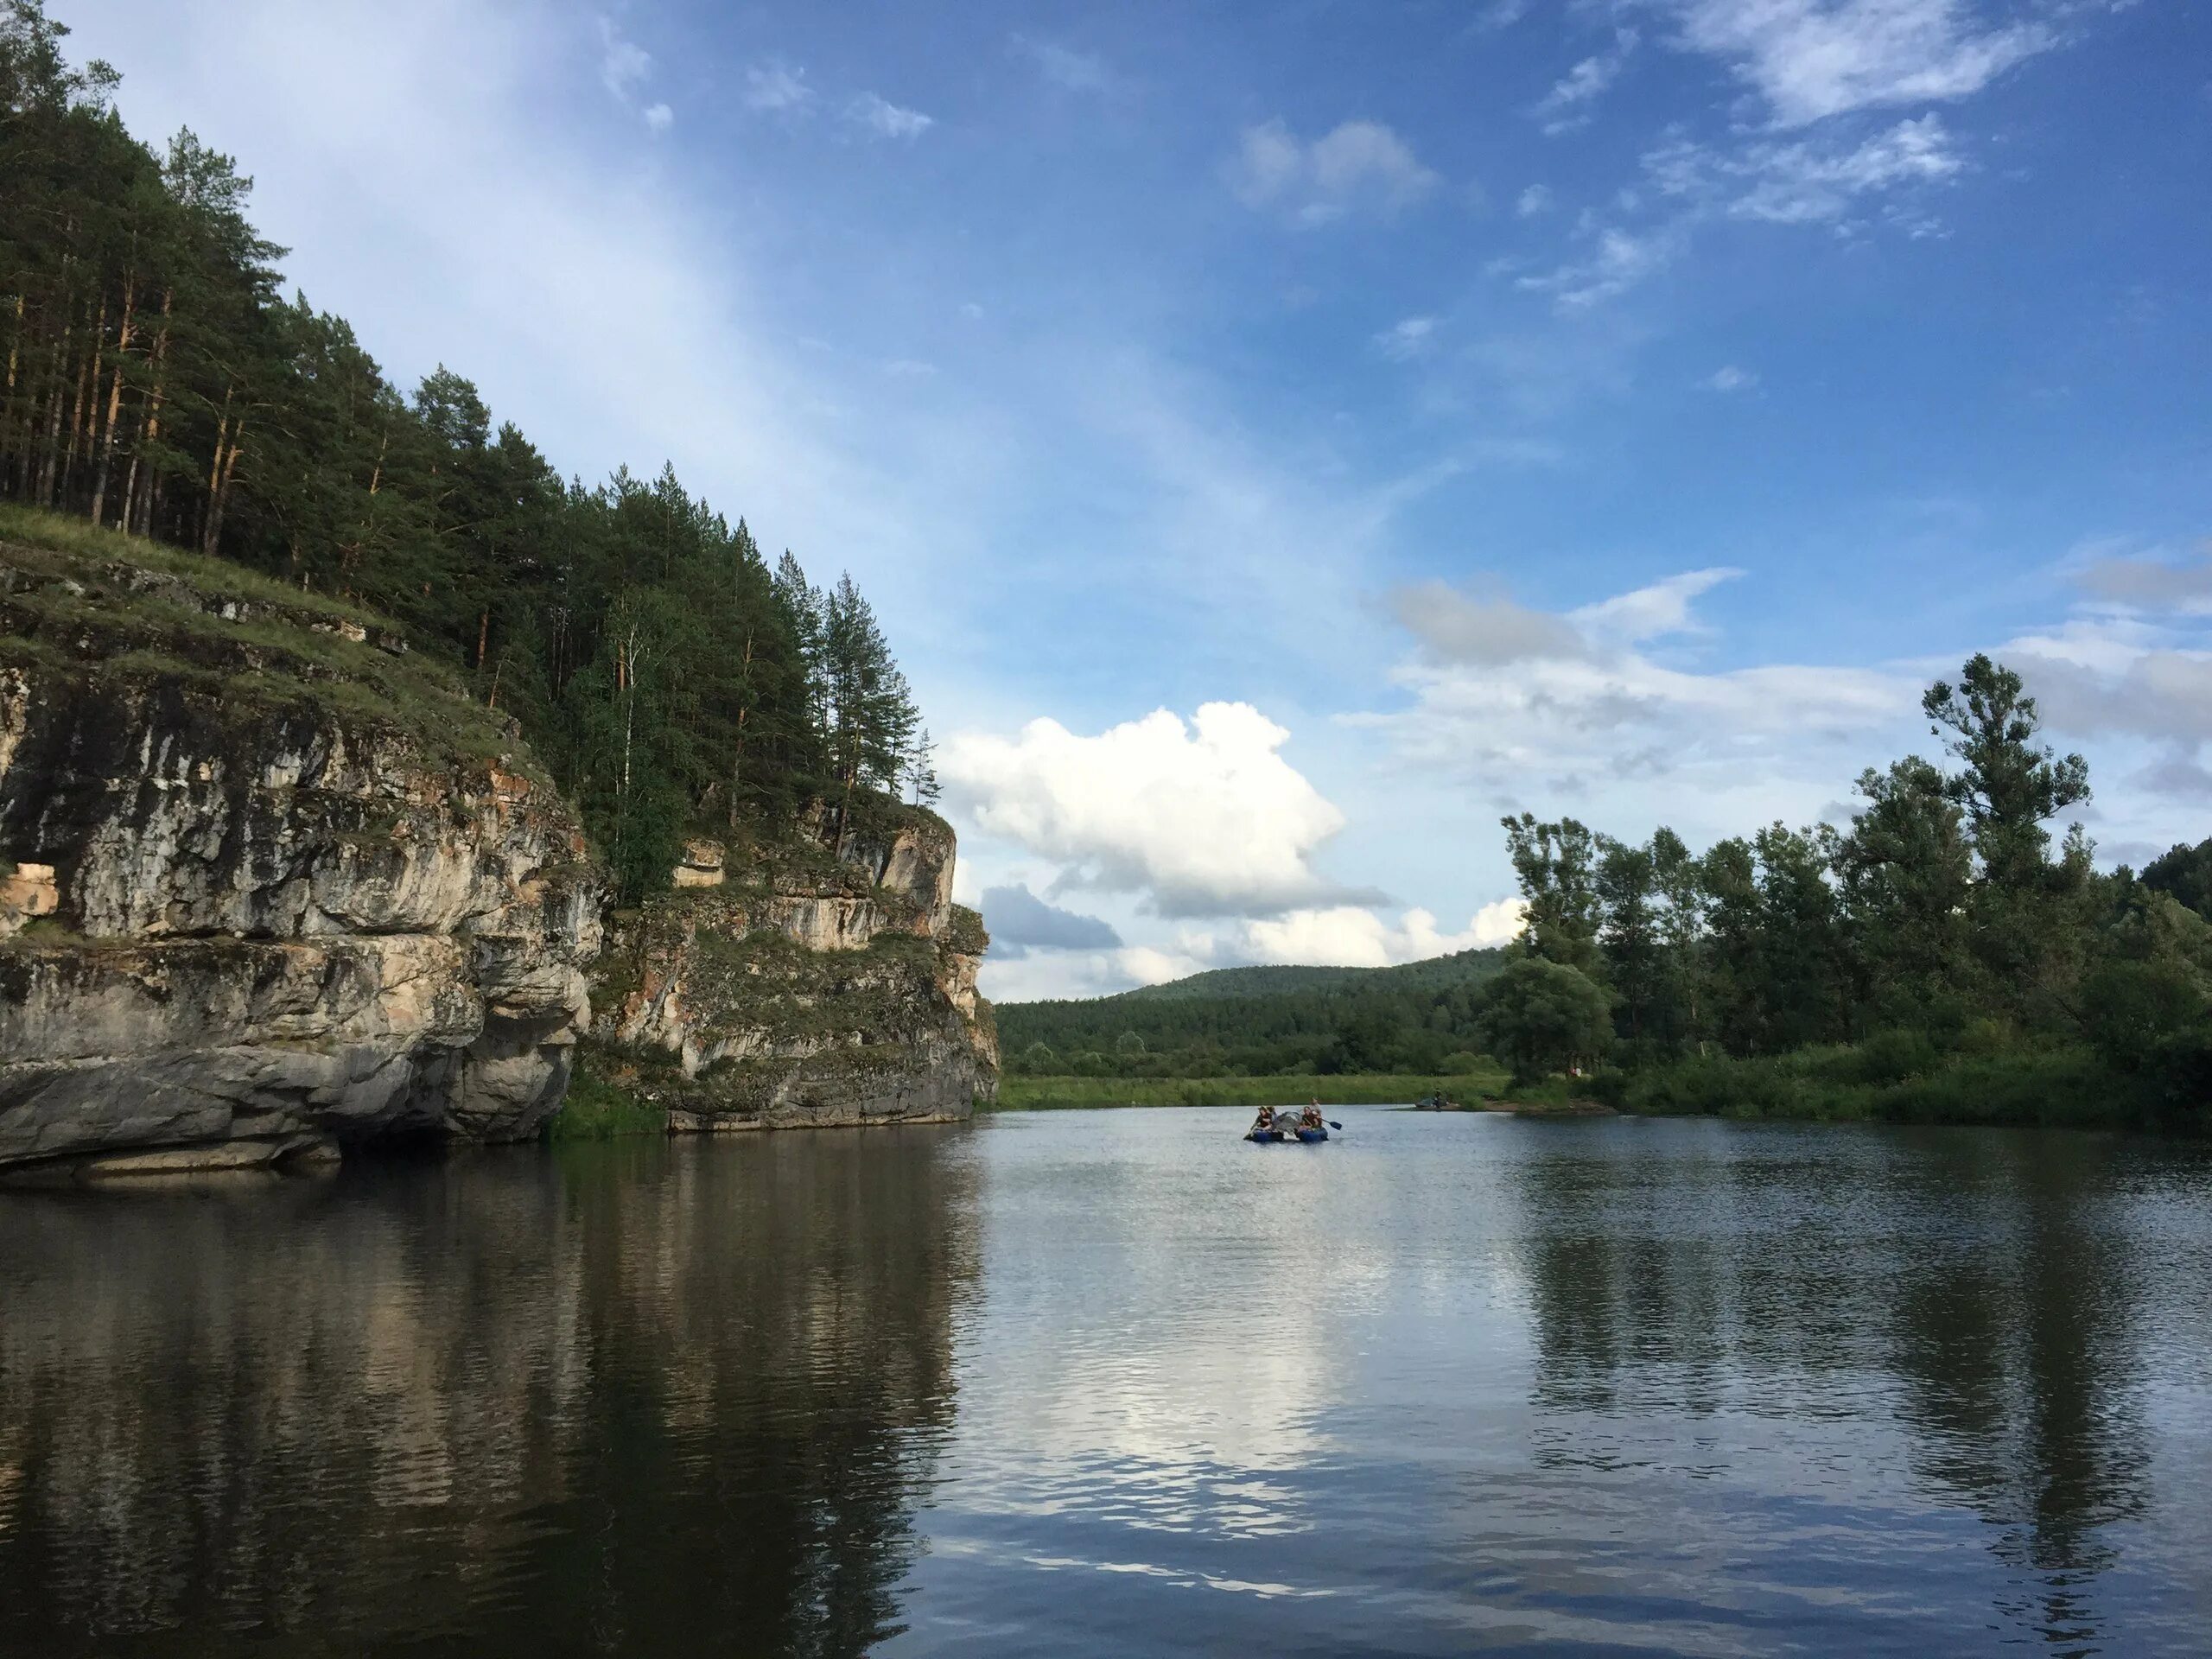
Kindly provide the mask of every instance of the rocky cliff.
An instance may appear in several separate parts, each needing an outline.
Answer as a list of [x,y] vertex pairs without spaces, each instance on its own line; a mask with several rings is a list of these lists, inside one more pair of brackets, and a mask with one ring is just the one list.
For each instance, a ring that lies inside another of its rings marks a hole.
[[675,874],[676,887],[636,912],[612,917],[600,977],[595,1030],[632,1086],[664,1103],[677,1131],[957,1119],[995,1092],[998,1052],[991,1012],[975,988],[986,940],[978,915],[950,902],[956,848],[951,830],[931,813],[876,799],[842,833],[827,810],[804,821],[799,839],[767,847],[695,843]]
[[530,765],[511,726],[467,700],[370,619],[224,567],[138,546],[124,559],[91,537],[78,552],[0,544],[0,1169],[45,1165],[113,1173],[327,1158],[347,1144],[416,1134],[495,1141],[530,1135],[561,1103],[574,1042],[589,1019],[585,969],[600,946],[600,893],[575,816]]

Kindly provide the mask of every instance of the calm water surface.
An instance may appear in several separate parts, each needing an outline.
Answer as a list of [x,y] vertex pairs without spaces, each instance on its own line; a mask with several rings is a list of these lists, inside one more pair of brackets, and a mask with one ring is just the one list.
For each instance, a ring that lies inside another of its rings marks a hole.
[[2085,1136],[1489,1118],[1341,1109],[1349,1133],[1325,1148],[1246,1147],[1243,1110],[1013,1115],[967,1126],[517,1151],[350,1169],[331,1180],[0,1197],[0,1653],[858,1654],[2047,1653],[2200,1656],[2212,1649],[2212,1159],[2202,1149]]

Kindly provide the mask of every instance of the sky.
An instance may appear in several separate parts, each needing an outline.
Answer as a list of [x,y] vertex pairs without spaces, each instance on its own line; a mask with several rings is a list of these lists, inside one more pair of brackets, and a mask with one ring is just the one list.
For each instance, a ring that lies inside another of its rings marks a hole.
[[2110,866],[2212,831],[2212,9],[2158,0],[1309,0],[1294,3],[707,3],[702,0],[49,0],[77,54],[118,67],[124,118],[149,141],[188,124],[255,176],[255,217],[311,302],[344,315],[403,385],[446,363],[572,474],[675,467],[688,486],[825,578],[848,569],[875,603],[938,740],[963,899],[995,933],[982,987],[997,999],[1094,995],[1241,962],[1391,963],[1503,940],[1516,924],[1501,814],[1572,815],[1629,841],[1669,823],[1696,846],[1779,821],[1847,823],[1860,771],[1936,747],[1918,696],[1979,650],[2021,671],[2056,744],[2088,756],[2095,795],[2079,815]]

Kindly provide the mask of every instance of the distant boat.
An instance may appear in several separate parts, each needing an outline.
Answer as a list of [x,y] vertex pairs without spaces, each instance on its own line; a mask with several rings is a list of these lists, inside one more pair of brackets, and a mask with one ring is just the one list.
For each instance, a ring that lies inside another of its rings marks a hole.
[[1296,1141],[1306,1144],[1315,1144],[1327,1141],[1330,1138],[1329,1129],[1323,1127],[1297,1127],[1293,1128],[1252,1129],[1243,1138],[1256,1144]]

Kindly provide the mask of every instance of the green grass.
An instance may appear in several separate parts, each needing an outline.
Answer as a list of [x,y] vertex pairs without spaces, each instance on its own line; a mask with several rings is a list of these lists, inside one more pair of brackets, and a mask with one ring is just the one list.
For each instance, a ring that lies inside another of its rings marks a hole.
[[[297,588],[242,566],[93,527],[79,520],[0,503],[0,561],[32,576],[32,587],[9,596],[9,605],[27,616],[26,632],[44,637],[0,640],[0,657],[79,674],[89,667],[53,645],[54,639],[95,641],[99,673],[121,679],[167,679],[217,697],[275,711],[305,700],[361,724],[401,732],[435,754],[476,762],[499,760],[548,785],[508,721],[474,701],[449,663],[419,652],[394,655],[372,641],[402,637],[398,626],[366,607]],[[183,585],[143,585],[115,579],[116,566],[130,566]],[[358,626],[370,639],[349,639],[329,627],[338,620]],[[219,608],[238,601],[246,613],[226,618]]]
[[986,1109],[1000,1111],[1122,1106],[1155,1107],[1295,1105],[1317,1098],[1327,1105],[1408,1103],[1440,1090],[1462,1102],[1504,1085],[1505,1071],[1497,1068],[1465,1076],[1441,1077],[1427,1075],[1286,1076],[1191,1079],[1029,1076],[1002,1076],[996,1102]]
[[2153,1127],[2160,1121],[2160,1100],[2145,1080],[2116,1072],[2087,1048],[2069,1046],[2029,1046],[1986,1053],[1942,1053],[1878,1039],[1868,1044],[1808,1049],[1770,1058],[1693,1058],[1611,1079],[1607,1093],[1624,1109],[1637,1113],[1844,1122],[2124,1128]]
[[631,1135],[665,1135],[668,1125],[667,1109],[598,1073],[596,1058],[588,1052],[580,1054],[563,1104],[546,1125],[545,1138],[551,1142],[606,1141]]
[[368,627],[397,632],[396,625],[365,607],[296,587],[229,561],[204,556],[92,525],[85,520],[14,504],[0,503],[0,541],[84,558],[125,563],[188,582],[202,594],[311,612],[332,618],[354,621]]

